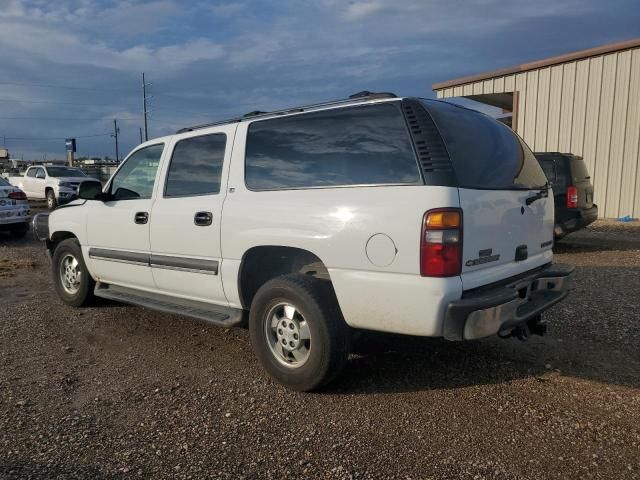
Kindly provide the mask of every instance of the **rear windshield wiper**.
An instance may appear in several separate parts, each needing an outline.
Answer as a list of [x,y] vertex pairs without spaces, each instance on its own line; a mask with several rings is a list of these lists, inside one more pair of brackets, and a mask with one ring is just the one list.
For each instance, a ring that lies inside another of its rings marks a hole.
[[548,182],[544,185],[539,187],[535,187],[531,190],[540,190],[533,196],[529,197],[525,200],[526,205],[530,205],[539,199],[548,197],[549,186],[549,182]]

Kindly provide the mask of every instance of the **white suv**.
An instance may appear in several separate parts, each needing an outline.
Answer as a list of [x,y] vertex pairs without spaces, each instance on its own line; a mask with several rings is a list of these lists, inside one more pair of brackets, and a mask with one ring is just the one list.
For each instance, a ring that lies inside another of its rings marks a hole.
[[346,100],[268,113],[254,112],[237,119],[195,127],[141,144],[130,154],[102,191],[89,183],[80,185],[78,200],[34,221],[36,230],[52,254],[55,289],[68,305],[83,306],[93,295],[198,318],[223,326],[242,324],[247,319],[255,354],[268,373],[291,388],[308,391],[328,383],[346,362],[352,328],[461,340],[545,332],[539,314],[566,296],[572,267],[552,264],[554,206],[543,171],[525,143],[506,126],[480,113],[447,103],[364,92]]

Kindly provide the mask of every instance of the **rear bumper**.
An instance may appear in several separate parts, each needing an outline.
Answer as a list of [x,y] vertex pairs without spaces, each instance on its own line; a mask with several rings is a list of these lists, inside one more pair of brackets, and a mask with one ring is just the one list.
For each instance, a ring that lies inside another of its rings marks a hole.
[[570,281],[574,268],[565,264],[552,264],[532,274],[509,283],[488,289],[480,289],[463,295],[462,299],[450,302],[447,307],[445,317],[443,335],[447,340],[471,340],[489,336],[512,329],[527,322],[566,297],[569,293]]
[[594,222],[598,216],[598,207],[594,204],[591,208],[582,210],[567,210],[567,212],[559,218],[554,228],[554,233],[556,237],[560,237],[583,228]]

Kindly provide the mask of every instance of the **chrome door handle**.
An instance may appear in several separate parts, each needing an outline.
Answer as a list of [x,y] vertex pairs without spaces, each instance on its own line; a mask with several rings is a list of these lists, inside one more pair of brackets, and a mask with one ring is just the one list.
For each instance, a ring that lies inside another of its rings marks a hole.
[[197,226],[208,226],[212,225],[213,217],[212,213],[211,212],[201,211],[202,212],[197,212],[194,216],[194,224]]
[[137,224],[147,224],[148,222],[149,216],[148,212],[136,212],[134,218],[134,222]]

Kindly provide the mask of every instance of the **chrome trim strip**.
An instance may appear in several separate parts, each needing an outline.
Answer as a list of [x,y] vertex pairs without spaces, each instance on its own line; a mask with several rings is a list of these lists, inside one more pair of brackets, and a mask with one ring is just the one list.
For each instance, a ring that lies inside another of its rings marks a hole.
[[149,265],[153,268],[164,269],[168,270],[181,271],[201,274],[210,275],[217,275],[217,272],[205,270],[194,269],[164,265],[154,264]]
[[140,265],[149,266],[149,254],[143,253],[114,250],[98,248],[89,248],[89,257],[95,259]]
[[219,262],[216,260],[209,260],[193,258],[182,257],[163,255],[152,254],[150,257],[150,266],[154,268],[162,268],[189,271],[197,273],[204,273],[213,275],[217,275]]
[[219,263],[217,260],[209,260],[193,258],[151,254],[98,248],[89,248],[89,257],[95,259],[123,263],[166,269],[211,275],[217,275]]

